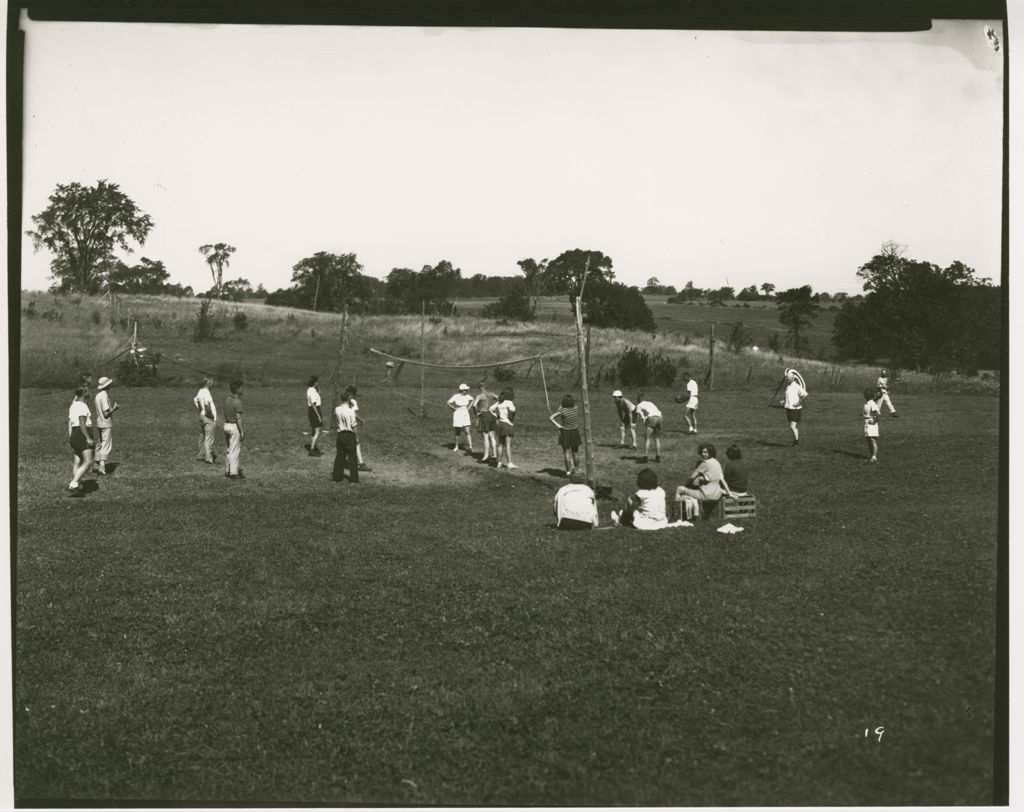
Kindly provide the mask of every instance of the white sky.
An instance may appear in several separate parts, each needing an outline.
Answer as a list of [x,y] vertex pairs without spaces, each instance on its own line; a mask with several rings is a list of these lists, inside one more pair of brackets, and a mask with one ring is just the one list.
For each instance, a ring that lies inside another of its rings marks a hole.
[[[860,292],[855,272],[890,237],[908,245],[908,255],[945,266],[957,258],[997,281],[1000,271],[1003,57],[984,37],[986,23],[1003,39],[1001,22],[937,22],[930,33],[886,34],[231,26],[140,24],[42,23],[26,20],[24,230],[59,182],[115,181],[156,223],[145,246],[134,254],[164,261],[173,281],[206,290],[211,278],[197,246],[222,241],[238,247],[225,278],[243,277],[272,289],[289,285],[292,265],[317,251],[355,252],[371,276],[448,259],[467,275],[514,275],[521,257],[550,258],[572,247],[601,250],[612,257],[617,278],[632,285],[657,276],[663,284],[737,287],[771,281],[781,289],[810,282],[816,290]],[[41,289],[48,285],[50,253],[35,253],[25,237],[22,288]]]

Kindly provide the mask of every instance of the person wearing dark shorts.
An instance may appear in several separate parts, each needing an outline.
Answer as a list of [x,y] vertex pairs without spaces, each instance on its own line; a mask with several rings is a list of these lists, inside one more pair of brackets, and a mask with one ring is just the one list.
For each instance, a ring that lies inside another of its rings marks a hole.
[[355,396],[356,392],[353,387],[349,387],[344,391],[343,400],[335,409],[335,422],[337,431],[336,444],[337,449],[332,474],[333,482],[343,482],[345,478],[345,471],[348,470],[348,481],[354,484],[359,482],[359,475],[356,451],[356,434],[358,415],[355,406]]
[[497,461],[497,418],[490,412],[490,408],[497,400],[497,395],[487,390],[486,383],[483,379],[479,383],[479,393],[475,398],[472,407],[478,418],[478,428],[483,438],[483,451],[482,462],[492,459]]
[[787,371],[786,378],[787,385],[784,394],[784,400],[782,401],[793,438],[793,445],[798,446],[800,437],[799,426],[802,415],[803,404],[808,395],[807,391],[801,386],[796,376],[791,372]]
[[310,376],[307,385],[307,413],[312,435],[311,443],[309,449],[309,456],[322,456],[322,452],[318,449],[317,444],[323,425],[321,396],[317,384],[319,376]]
[[67,490],[73,494],[81,493],[80,479],[90,470],[93,460],[95,443],[92,433],[92,424],[91,413],[87,403],[88,389],[80,387],[75,390],[75,396],[69,408],[68,417],[68,427],[69,439],[73,454],[72,478]]
[[581,442],[579,430],[579,416],[578,409],[572,396],[567,394],[563,397],[560,409],[553,414],[549,416],[549,420],[559,429],[559,443],[563,451],[565,464],[566,476],[569,477],[578,472],[579,465],[578,452]]

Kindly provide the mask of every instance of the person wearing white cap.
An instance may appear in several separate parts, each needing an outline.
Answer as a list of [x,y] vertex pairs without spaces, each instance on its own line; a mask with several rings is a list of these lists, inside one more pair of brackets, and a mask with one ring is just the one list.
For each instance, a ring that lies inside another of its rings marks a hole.
[[470,429],[472,423],[470,409],[474,402],[474,397],[469,394],[469,385],[462,383],[458,387],[459,391],[448,400],[447,405],[453,412],[453,427],[455,436],[453,449],[456,453],[459,449],[459,440],[461,435],[465,433],[467,446],[470,453],[473,453],[472,436]]
[[631,449],[637,449],[636,420],[635,405],[623,396],[622,390],[616,390],[612,393],[618,413],[620,425],[620,448],[626,448],[625,433],[628,427],[632,440]]
[[95,458],[95,474],[106,475],[106,464],[110,457],[112,450],[112,421],[113,413],[119,408],[119,404],[112,400],[109,390],[113,383],[112,379],[104,376],[99,379],[95,399],[96,418],[95,424],[99,437],[99,441]]
[[899,417],[890,397],[888,390],[889,373],[887,369],[882,369],[876,383],[879,395],[876,399],[880,414],[883,405],[887,406],[892,417]]

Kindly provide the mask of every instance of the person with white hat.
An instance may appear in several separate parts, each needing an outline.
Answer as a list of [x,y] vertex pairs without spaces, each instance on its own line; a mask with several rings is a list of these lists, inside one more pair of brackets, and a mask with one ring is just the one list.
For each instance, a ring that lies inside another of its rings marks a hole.
[[620,448],[626,448],[625,433],[628,427],[632,440],[631,449],[637,449],[636,420],[635,405],[623,396],[622,390],[615,390],[612,394],[616,406],[620,424]]
[[469,394],[469,386],[465,383],[461,383],[458,388],[459,391],[448,400],[447,405],[453,412],[453,427],[455,436],[453,450],[458,453],[460,436],[464,433],[466,437],[466,441],[469,452],[473,453],[472,436],[470,429],[472,423],[470,408],[474,402],[474,397]]
[[883,405],[887,406],[892,417],[899,417],[890,397],[888,390],[889,373],[887,369],[882,369],[876,383],[876,386],[879,394],[876,400],[880,413]]
[[112,451],[112,420],[113,414],[120,406],[110,397],[110,388],[114,382],[111,378],[104,376],[99,379],[95,399],[96,418],[95,425],[99,438],[95,459],[95,474],[106,475],[106,466]]

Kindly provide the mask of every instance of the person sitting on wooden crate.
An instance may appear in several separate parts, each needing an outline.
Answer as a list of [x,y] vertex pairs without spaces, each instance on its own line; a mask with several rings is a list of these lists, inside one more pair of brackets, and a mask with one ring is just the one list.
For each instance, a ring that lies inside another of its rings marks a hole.
[[742,456],[741,449],[733,443],[726,451],[727,461],[724,467],[723,476],[728,485],[733,496],[740,496],[747,495],[749,488],[749,467],[746,460]]
[[687,480],[686,484],[678,487],[676,491],[676,500],[685,502],[686,498],[694,499],[701,503],[712,502],[716,503],[724,496],[730,496],[734,495],[725,479],[721,465],[716,458],[716,447],[710,443],[703,443],[698,446],[700,462]]

